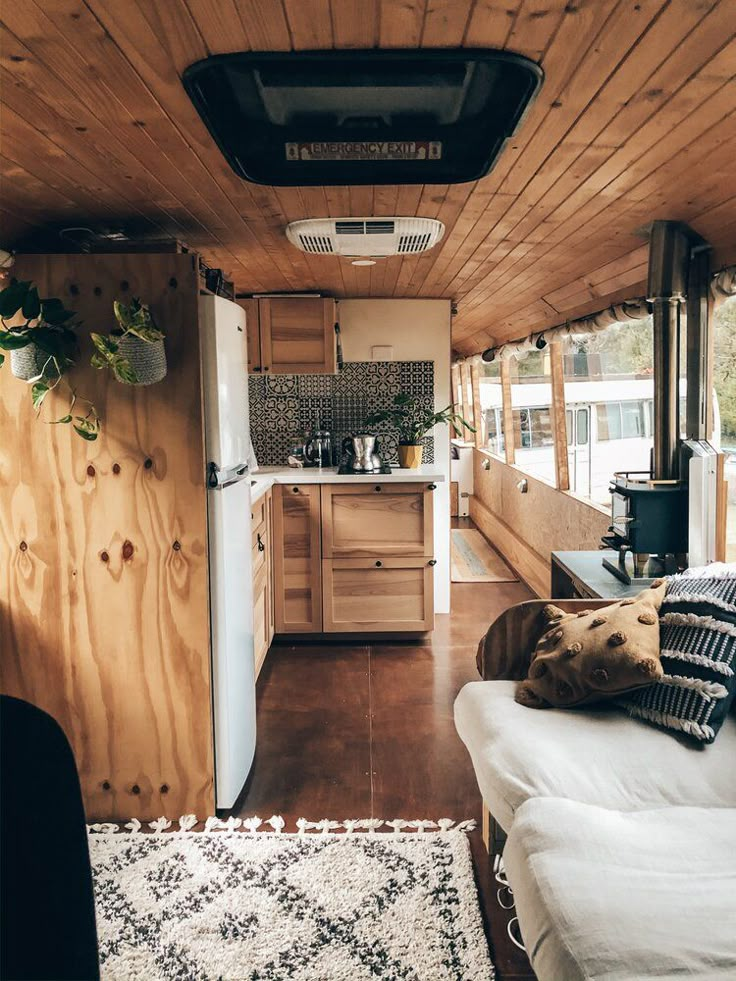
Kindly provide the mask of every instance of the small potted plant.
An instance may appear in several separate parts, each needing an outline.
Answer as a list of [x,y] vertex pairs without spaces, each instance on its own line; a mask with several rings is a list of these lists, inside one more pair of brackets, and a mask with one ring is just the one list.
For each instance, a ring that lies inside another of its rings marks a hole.
[[407,394],[400,394],[395,396],[391,407],[371,414],[365,421],[368,426],[390,423],[399,433],[399,467],[416,469],[421,465],[423,452],[422,438],[437,425],[447,423],[452,427],[456,435],[461,435],[463,427],[474,433],[476,429],[452,409],[452,404],[438,412],[424,406],[420,398]]
[[11,371],[14,376],[30,384],[33,406],[39,413],[49,392],[64,384],[69,393],[69,408],[66,414],[53,422],[57,424],[71,424],[76,433],[85,440],[92,441],[96,439],[101,426],[94,405],[85,398],[80,401],[88,407],[84,415],[73,413],[80,398],[65,377],[74,364],[73,356],[77,347],[74,312],[65,309],[59,298],[41,298],[33,282],[14,280],[0,292],[0,367],[5,361],[4,351],[10,352]]
[[159,382],[166,376],[167,366],[164,342],[165,333],[156,326],[148,306],[135,297],[129,305],[114,301],[114,311],[118,326],[107,336],[93,333],[91,337],[96,349],[91,362],[93,366],[99,369],[109,368],[117,380],[124,384],[140,386],[149,385]]

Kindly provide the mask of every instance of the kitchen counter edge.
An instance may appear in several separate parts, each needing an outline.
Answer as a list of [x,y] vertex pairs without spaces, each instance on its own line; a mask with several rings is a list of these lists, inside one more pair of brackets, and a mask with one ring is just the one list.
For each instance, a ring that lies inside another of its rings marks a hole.
[[441,483],[446,481],[445,474],[438,469],[430,466],[424,466],[419,468],[409,469],[394,468],[390,474],[338,474],[336,469],[301,468],[262,468],[251,475],[251,501],[255,502],[276,484],[335,484],[418,483],[432,482]]

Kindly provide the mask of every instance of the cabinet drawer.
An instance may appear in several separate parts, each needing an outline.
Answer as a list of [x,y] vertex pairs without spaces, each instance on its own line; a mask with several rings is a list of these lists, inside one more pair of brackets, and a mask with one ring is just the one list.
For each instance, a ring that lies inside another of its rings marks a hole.
[[264,493],[255,503],[251,502],[251,526],[254,530],[260,525],[266,522],[268,510],[268,493]]
[[398,484],[377,482],[373,485],[327,485],[322,487],[323,557],[418,556],[430,557],[434,554],[433,531],[433,492],[428,484]]
[[323,559],[323,629],[330,632],[397,631],[423,632],[434,628],[433,576],[434,561],[421,557],[387,557],[379,559]]

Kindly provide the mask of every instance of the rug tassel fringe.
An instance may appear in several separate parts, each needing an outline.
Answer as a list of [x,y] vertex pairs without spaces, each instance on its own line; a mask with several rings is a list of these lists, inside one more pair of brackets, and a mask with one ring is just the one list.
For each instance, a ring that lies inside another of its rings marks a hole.
[[[436,833],[467,833],[475,830],[477,824],[474,819],[457,822],[448,818],[441,818],[436,821],[399,819],[385,820],[375,818],[367,819],[349,819],[341,822],[325,818],[318,821],[311,821],[300,817],[296,822],[297,836],[302,836],[311,832],[326,835],[344,830],[348,836],[359,832],[373,834],[383,827],[390,828],[395,835],[406,833],[424,834],[429,831]],[[242,828],[240,833],[257,834],[283,834],[286,823],[280,815],[274,815],[266,821],[257,816],[243,819],[232,817],[223,820],[215,816],[208,817],[204,823],[203,833],[232,833]],[[173,833],[191,833],[199,822],[196,814],[186,814],[178,818],[178,830],[174,829],[172,820],[163,816],[146,824],[156,835],[169,831]],[[142,833],[142,822],[135,817],[122,827],[118,824],[110,822],[93,823],[87,826],[88,833],[110,834],[127,832],[133,834]]]

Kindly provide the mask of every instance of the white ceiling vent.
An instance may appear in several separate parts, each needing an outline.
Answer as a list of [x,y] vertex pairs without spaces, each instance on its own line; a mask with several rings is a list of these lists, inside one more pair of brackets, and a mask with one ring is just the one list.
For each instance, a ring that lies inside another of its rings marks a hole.
[[441,240],[445,229],[443,223],[435,219],[395,217],[381,218],[310,219],[290,223],[285,230],[289,241],[304,252],[323,255],[338,255],[350,257],[372,257],[376,258],[407,254],[415,254],[427,251]]

